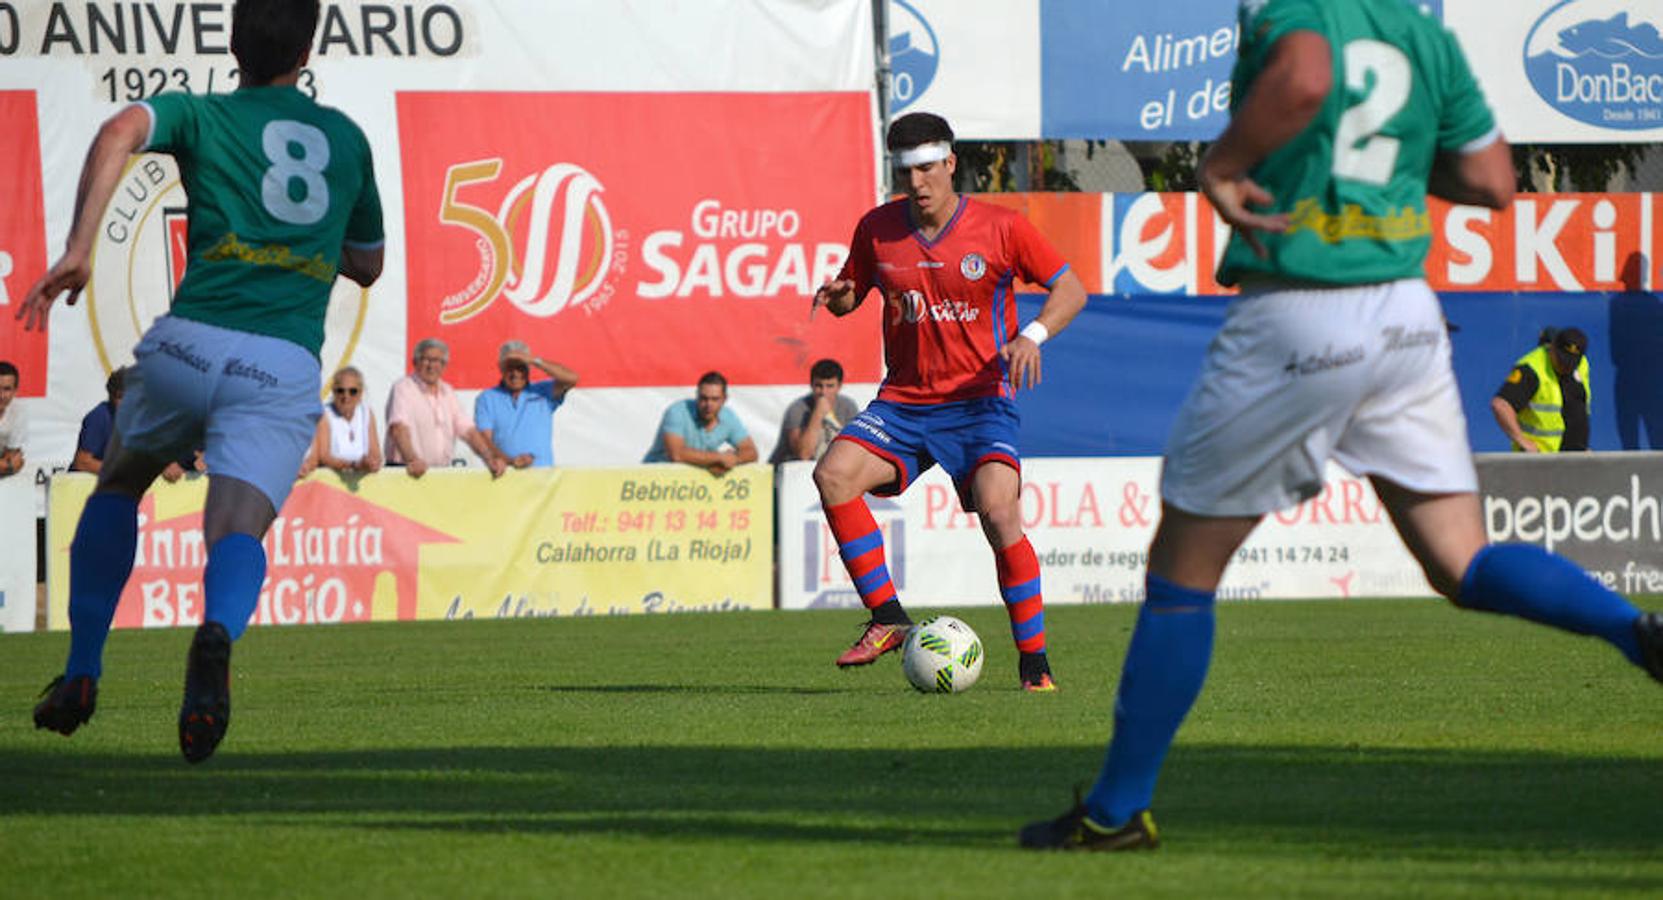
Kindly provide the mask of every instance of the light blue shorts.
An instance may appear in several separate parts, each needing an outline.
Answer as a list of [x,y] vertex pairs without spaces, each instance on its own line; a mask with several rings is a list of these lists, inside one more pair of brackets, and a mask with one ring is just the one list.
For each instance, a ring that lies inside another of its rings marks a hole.
[[165,315],[155,321],[135,349],[136,362],[127,375],[124,397],[117,411],[116,426],[123,448],[170,460],[201,446],[209,473],[239,479],[260,488],[280,510],[293,485],[322,411],[320,361],[300,345],[278,338],[234,330]]

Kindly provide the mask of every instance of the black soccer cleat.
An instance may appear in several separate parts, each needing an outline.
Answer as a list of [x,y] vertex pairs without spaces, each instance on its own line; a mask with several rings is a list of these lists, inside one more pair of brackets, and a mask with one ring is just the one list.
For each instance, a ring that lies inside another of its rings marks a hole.
[[89,676],[78,676],[70,678],[60,675],[51,682],[42,693],[43,699],[34,707],[33,716],[36,729],[47,729],[66,736],[73,734],[79,726],[89,721],[95,712],[97,695],[97,681]]
[[1643,613],[1635,622],[1634,626],[1638,640],[1645,669],[1656,680],[1663,683],[1663,613],[1655,612]]
[[1152,850],[1159,847],[1158,833],[1151,813],[1148,809],[1136,812],[1127,824],[1117,829],[1104,828],[1091,820],[1083,803],[1077,799],[1074,807],[1057,818],[1032,823],[1022,828],[1019,834],[1019,846],[1030,849],[1082,851],[1106,851]]
[[206,622],[195,631],[188,657],[183,701],[178,720],[180,749],[187,762],[199,763],[213,754],[226,733],[230,716],[229,666],[232,642],[224,627],[216,622]]

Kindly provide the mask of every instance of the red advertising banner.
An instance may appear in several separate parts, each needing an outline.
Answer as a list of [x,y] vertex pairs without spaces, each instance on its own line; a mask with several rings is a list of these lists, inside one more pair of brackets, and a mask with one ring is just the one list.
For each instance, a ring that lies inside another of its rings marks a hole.
[[[1430,283],[1439,291],[1575,293],[1657,288],[1663,279],[1656,252],[1663,196],[1648,193],[1600,194],[1521,194],[1509,209],[1497,211],[1431,200],[1429,209],[1433,240],[1424,271]],[[1107,195],[987,194],[984,199],[1024,211],[1073,263],[1091,293],[1210,295],[1229,292],[1218,285],[1214,275],[1230,231],[1203,195],[1191,193],[1144,193]]]
[[0,91],[0,172],[7,173],[7,197],[0,205],[0,359],[14,363],[20,371],[19,395],[26,397],[43,397],[47,383],[48,343],[45,331],[26,332],[15,316],[16,306],[47,269],[39,137],[34,90]]
[[717,368],[735,383],[798,384],[815,358],[840,358],[851,381],[877,381],[880,362],[877,306],[841,320],[808,316],[812,292],[841,267],[855,222],[872,205],[873,153],[869,100],[863,93],[452,93],[399,93],[397,103],[404,185],[408,283],[408,342],[439,336],[453,348],[447,379],[469,389],[497,383],[497,346],[514,337],[574,368],[591,387],[690,384],[704,371]]

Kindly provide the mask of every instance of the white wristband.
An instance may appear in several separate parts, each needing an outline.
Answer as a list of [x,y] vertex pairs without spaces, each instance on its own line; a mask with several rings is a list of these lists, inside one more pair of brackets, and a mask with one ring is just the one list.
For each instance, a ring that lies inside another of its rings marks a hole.
[[1041,345],[1050,337],[1050,331],[1040,320],[1036,319],[1029,322],[1020,332],[1020,336],[1030,339],[1036,346]]

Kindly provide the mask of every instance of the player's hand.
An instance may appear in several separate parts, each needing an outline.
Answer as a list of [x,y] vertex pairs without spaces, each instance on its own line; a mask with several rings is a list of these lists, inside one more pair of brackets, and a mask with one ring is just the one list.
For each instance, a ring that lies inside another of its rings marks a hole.
[[185,471],[183,467],[177,462],[170,462],[161,473],[161,477],[168,483],[176,483],[184,477]]
[[493,479],[499,478],[508,469],[508,460],[500,456],[493,456],[487,461],[487,465],[492,474]]
[[1527,439],[1517,444],[1525,454],[1539,454],[1543,452],[1542,448],[1533,441]]
[[517,469],[522,469],[531,466],[534,461],[534,457],[528,453],[524,453],[515,456],[512,460],[512,466]]
[[[829,280],[816,291],[811,307],[810,318],[812,319],[816,310],[822,306],[830,307],[835,303],[841,306],[845,305],[851,301],[854,293],[854,282],[850,279]],[[836,309],[832,310],[836,314]]]
[[413,478],[421,478],[428,469],[427,463],[422,458],[413,458],[408,461],[406,467],[406,471],[409,476]]
[[1041,382],[1041,349],[1032,339],[1019,335],[1000,348],[999,354],[1007,369],[1011,387],[1015,390],[1020,390],[1024,385],[1029,388],[1037,387]]
[[67,305],[75,305],[91,274],[90,258],[77,253],[66,253],[26,294],[16,313],[16,318],[23,320],[25,330],[45,330],[52,305],[60,294],[68,291]]
[[1252,211],[1249,206],[1268,207],[1275,201],[1272,195],[1246,175],[1232,176],[1222,174],[1208,166],[1205,158],[1197,175],[1202,191],[1222,218],[1237,231],[1260,258],[1267,258],[1268,254],[1257,232],[1261,231],[1281,233],[1286,231],[1290,220],[1288,214],[1263,215]]

